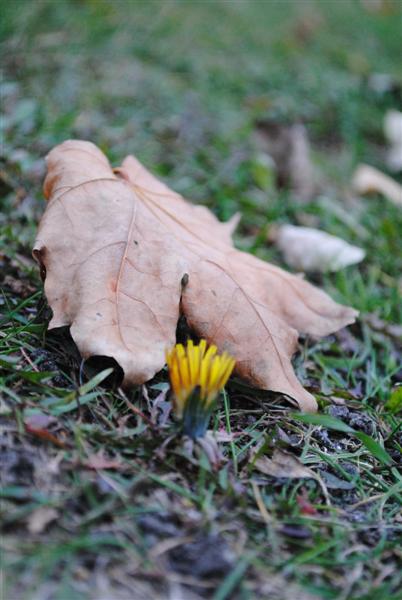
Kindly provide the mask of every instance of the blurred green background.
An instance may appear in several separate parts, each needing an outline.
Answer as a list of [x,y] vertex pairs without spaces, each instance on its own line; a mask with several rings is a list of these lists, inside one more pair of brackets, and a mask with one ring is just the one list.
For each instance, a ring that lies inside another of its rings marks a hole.
[[[361,267],[353,269],[353,277],[333,276],[326,284],[340,301],[355,303],[360,310],[379,309],[385,318],[402,319],[394,280],[383,281],[401,274],[400,213],[382,199],[353,203],[346,192],[353,171],[360,160],[384,169],[385,145],[382,122],[387,109],[402,105],[402,4],[391,0],[277,1],[188,2],[184,1],[145,2],[88,0],[20,0],[3,2],[1,24],[3,157],[8,167],[36,199],[30,206],[31,226],[39,217],[42,209],[40,188],[44,172],[43,157],[53,145],[72,137],[90,140],[99,145],[114,163],[133,152],[153,171],[165,177],[171,186],[193,200],[207,203],[224,221],[239,209],[243,213],[237,244],[268,259],[281,260],[265,240],[271,222],[308,222],[366,248],[370,260]],[[288,191],[275,189],[269,169],[262,164],[254,137],[256,119],[264,118],[279,124],[305,123],[311,141],[314,166],[323,180],[324,198],[316,198],[301,210]],[[33,228],[24,223],[19,233],[15,222],[12,234],[29,246],[33,238]]]
[[111,152],[114,159],[129,151],[139,152],[145,160],[160,163],[160,152],[167,172],[175,166],[175,153],[163,151],[169,132],[179,126],[182,136],[182,161],[191,162],[202,149],[212,163],[215,157],[208,153],[210,137],[228,143],[244,138],[254,114],[267,113],[280,120],[302,119],[309,124],[311,133],[316,141],[348,144],[355,160],[363,157],[362,136],[381,141],[381,111],[396,102],[392,94],[375,92],[367,83],[371,74],[385,74],[400,81],[401,19],[400,3],[350,0],[324,2],[303,0],[210,2],[144,2],[88,0],[18,0],[3,3],[1,28],[3,67],[6,73],[3,99],[14,106],[13,140],[21,142],[39,126],[43,144],[54,144],[71,135],[88,137]]

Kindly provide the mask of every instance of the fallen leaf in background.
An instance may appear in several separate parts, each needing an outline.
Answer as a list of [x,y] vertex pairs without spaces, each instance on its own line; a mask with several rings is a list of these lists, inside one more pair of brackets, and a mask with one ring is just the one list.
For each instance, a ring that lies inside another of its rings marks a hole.
[[30,533],[34,534],[38,534],[43,532],[46,528],[48,524],[57,519],[59,515],[57,510],[51,507],[46,506],[42,506],[33,511],[29,516],[27,526]]
[[396,181],[375,168],[361,163],[357,168],[353,176],[352,184],[353,190],[359,194],[381,193],[396,205],[402,208],[402,186]]
[[296,198],[303,202],[307,202],[311,200],[315,193],[316,188],[314,171],[310,156],[310,146],[307,131],[304,125],[300,124],[284,125],[265,120],[261,120],[256,123],[258,137],[261,147],[273,160],[277,169],[278,181],[279,186],[290,186]]
[[357,311],[334,302],[325,293],[299,278],[233,247],[231,236],[234,222],[222,223],[205,207],[191,205],[148,172],[133,156],[127,157],[120,168],[113,171],[103,153],[92,143],[81,141],[67,141],[51,151],[47,159],[48,171],[44,187],[49,202],[42,218],[33,252],[45,281],[45,293],[54,314],[49,327],[71,326],[71,334],[84,359],[94,355],[113,357],[124,371],[124,385],[139,384],[152,378],[165,364],[165,350],[175,345],[178,317],[183,314],[194,333],[236,358],[236,372],[255,386],[283,393],[293,399],[305,410],[316,410],[316,401],[297,380],[290,360],[297,347],[298,331],[320,337],[335,331],[354,321]]
[[402,324],[391,323],[383,320],[375,313],[366,313],[364,316],[364,320],[373,330],[378,331],[394,339],[395,343],[400,346],[402,345]]
[[402,112],[395,110],[388,110],[384,119],[384,133],[390,145],[387,157],[387,167],[392,171],[397,172],[402,171]]
[[276,448],[271,459],[266,456],[257,459],[254,464],[255,468],[262,473],[277,478],[317,478],[316,474],[310,469],[302,464],[297,457],[293,455]]
[[364,259],[365,253],[363,249],[352,245],[339,238],[322,231],[312,228],[289,225],[283,225],[274,230],[273,237],[275,244],[281,252],[286,263],[295,270],[307,272],[318,272],[337,271],[349,265],[358,263]]

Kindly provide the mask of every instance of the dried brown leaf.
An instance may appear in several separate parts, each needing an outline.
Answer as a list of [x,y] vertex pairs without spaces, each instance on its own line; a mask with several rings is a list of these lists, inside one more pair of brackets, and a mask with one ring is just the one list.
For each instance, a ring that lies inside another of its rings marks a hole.
[[352,185],[353,189],[359,194],[364,194],[378,193],[383,195],[396,205],[402,208],[402,186],[395,180],[372,166],[360,164],[353,175]]
[[237,374],[259,387],[284,393],[295,400],[304,410],[316,410],[316,400],[301,385],[295,376],[290,360],[297,347],[298,331],[318,336],[326,335],[354,321],[357,313],[353,309],[336,304],[326,294],[300,278],[233,248],[231,235],[235,222],[221,223],[204,207],[192,205],[155,178],[132,156],[127,157],[120,168],[113,171],[103,153],[90,142],[68,141],[53,149],[48,157],[48,172],[44,187],[49,202],[40,224],[34,251],[45,279],[45,292],[53,312],[50,327],[70,326],[72,335],[83,356],[101,355],[114,357],[123,369],[125,384],[142,383],[150,379],[165,364],[165,350],[174,344],[179,315],[184,314],[189,325],[197,335],[235,356]]
[[264,456],[256,460],[254,465],[256,469],[265,474],[277,478],[312,478],[316,479],[316,474],[307,467],[302,464],[297,457],[293,455],[276,448],[271,459],[266,456]]
[[307,130],[303,124],[297,123],[289,125],[283,125],[267,120],[257,121],[257,130],[259,145],[273,160],[276,167],[279,185],[289,185],[293,192],[294,198],[306,203],[311,200],[317,190],[316,179],[310,156],[310,145]]

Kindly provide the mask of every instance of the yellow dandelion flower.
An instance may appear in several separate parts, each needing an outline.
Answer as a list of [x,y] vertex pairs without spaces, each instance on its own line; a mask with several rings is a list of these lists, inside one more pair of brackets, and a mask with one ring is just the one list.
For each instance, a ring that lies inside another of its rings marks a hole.
[[194,437],[198,437],[208,424],[209,418],[214,405],[214,400],[229,378],[235,365],[235,359],[225,352],[219,356],[217,346],[211,345],[207,350],[207,343],[203,338],[198,345],[194,345],[193,340],[189,341],[186,347],[179,343],[165,355],[168,366],[175,410],[178,417],[183,418],[186,431]]

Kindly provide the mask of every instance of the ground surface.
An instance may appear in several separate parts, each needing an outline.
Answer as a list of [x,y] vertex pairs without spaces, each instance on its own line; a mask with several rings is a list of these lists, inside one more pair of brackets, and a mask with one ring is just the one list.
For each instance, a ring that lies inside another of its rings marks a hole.
[[[386,109],[401,107],[400,41],[401,5],[393,2],[128,2],[20,0],[3,4],[1,53],[3,70],[0,244],[0,384],[1,404],[3,597],[7,600],[131,599],[268,598],[390,600],[401,597],[401,502],[402,498],[400,418],[401,350],[395,325],[401,322],[402,212],[380,197],[356,198],[348,188],[353,169],[360,160],[386,169],[382,120]],[[215,430],[232,431],[231,441],[220,441],[221,463],[216,462],[210,447],[191,448],[176,436],[163,393],[167,387],[166,371],[144,388],[126,394],[90,384],[70,341],[45,334],[49,311],[44,300],[39,275],[30,253],[44,201],[41,192],[45,155],[52,146],[72,136],[96,142],[114,162],[131,152],[185,196],[210,206],[223,221],[239,210],[243,214],[236,245],[281,265],[281,258],[266,239],[271,222],[314,225],[365,248],[368,258],[360,265],[314,280],[339,301],[361,310],[361,319],[346,331],[320,341],[303,340],[295,364],[299,376],[320,402],[320,420],[315,423],[300,422],[284,399],[231,383],[213,423]],[[254,134],[256,120],[268,118],[279,126],[303,121],[309,133],[320,188],[310,203],[299,205],[290,190],[273,185],[271,168],[261,158]],[[256,459],[271,456],[275,448],[299,458],[317,478],[273,478],[256,467]],[[331,416],[354,428],[356,435],[333,429]]]

